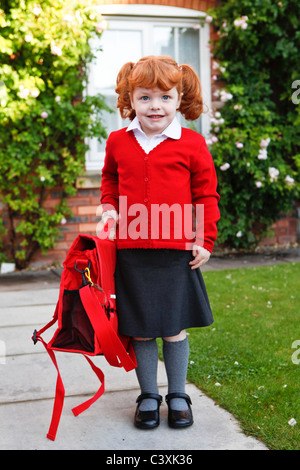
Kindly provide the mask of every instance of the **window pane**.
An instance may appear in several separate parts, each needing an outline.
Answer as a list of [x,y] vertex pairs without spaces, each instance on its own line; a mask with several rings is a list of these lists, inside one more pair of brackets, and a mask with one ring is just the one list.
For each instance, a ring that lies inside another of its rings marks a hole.
[[184,63],[192,66],[198,75],[200,71],[200,67],[199,42],[199,30],[195,30],[194,28],[178,28],[178,32],[179,54],[178,60],[179,64]]
[[97,62],[98,74],[96,69],[98,85],[102,92],[106,89],[114,89],[115,87],[117,74],[123,64],[130,61],[136,62],[142,55],[142,31],[124,30],[106,30],[101,38],[101,46],[103,50],[98,53]]
[[199,66],[199,30],[191,27],[178,27],[156,26],[154,28],[154,50],[155,55],[165,55],[172,56],[179,64],[184,63],[192,66],[198,75],[200,71]]
[[[165,55],[173,57],[179,64],[186,64],[191,65],[199,77],[200,72],[199,29],[191,27],[180,27],[154,26],[154,50],[155,55]],[[191,122],[186,121],[181,115],[177,115],[182,125],[186,127],[191,127],[201,133],[201,119]]]
[[154,27],[154,55],[165,55],[173,57],[176,59],[175,54],[175,45],[174,36],[175,28],[166,26]]
[[[116,96],[114,90],[116,86],[116,77],[121,67],[128,61],[137,62],[142,55],[142,30],[122,30],[112,29],[104,32],[101,38],[100,46],[102,50],[97,52],[96,58],[92,63],[90,75],[93,81],[92,86],[94,93],[101,93],[106,97],[106,102],[112,109],[116,110]],[[118,109],[114,114],[103,112],[103,118],[108,134],[114,130],[123,127],[128,126],[128,120],[121,120]],[[105,152],[106,141],[97,142],[97,152]]]

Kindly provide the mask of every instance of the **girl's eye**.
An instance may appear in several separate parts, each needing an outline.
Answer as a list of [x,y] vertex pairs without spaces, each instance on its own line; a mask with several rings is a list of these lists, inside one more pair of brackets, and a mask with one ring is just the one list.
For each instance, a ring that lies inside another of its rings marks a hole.
[[168,95],[163,95],[162,99],[166,101],[170,99],[170,96]]
[[142,96],[140,99],[143,101],[146,101],[150,98],[147,96]]

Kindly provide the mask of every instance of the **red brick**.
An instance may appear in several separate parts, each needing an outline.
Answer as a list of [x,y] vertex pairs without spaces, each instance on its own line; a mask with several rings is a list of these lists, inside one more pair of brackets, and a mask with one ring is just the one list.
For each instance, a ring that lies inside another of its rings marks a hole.
[[78,207],[78,214],[83,215],[91,215],[96,216],[97,206],[91,205],[87,206],[82,206]]

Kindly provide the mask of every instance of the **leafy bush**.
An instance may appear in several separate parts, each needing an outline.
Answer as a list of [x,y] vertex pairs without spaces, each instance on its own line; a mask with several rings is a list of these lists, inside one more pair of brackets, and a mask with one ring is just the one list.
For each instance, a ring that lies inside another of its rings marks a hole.
[[219,183],[221,218],[219,225],[219,243],[239,248],[248,248],[257,244],[267,229],[278,217],[280,212],[289,211],[299,196],[299,182],[297,178],[300,166],[299,100],[300,76],[299,49],[300,43],[298,2],[294,0],[284,0],[276,2],[269,0],[224,0],[213,10],[209,11],[206,21],[211,22],[217,31],[217,39],[212,41],[213,65],[215,84],[215,97],[224,105],[212,116],[212,133],[209,144],[217,169]]
[[[5,209],[8,222],[6,226],[5,249],[8,259],[13,260],[18,268],[26,268],[38,248],[44,252],[53,246],[59,234],[59,225],[70,213],[67,203],[67,197],[76,193],[74,184],[76,177],[83,171],[87,146],[84,139],[88,137],[107,137],[101,119],[101,111],[107,108],[101,96],[83,96],[88,64],[93,58],[89,41],[93,35],[100,35],[105,24],[93,8],[93,0],[40,0],[39,4],[32,0],[5,0],[0,11],[0,168],[0,199]],[[60,201],[53,209],[47,202],[54,190]]]

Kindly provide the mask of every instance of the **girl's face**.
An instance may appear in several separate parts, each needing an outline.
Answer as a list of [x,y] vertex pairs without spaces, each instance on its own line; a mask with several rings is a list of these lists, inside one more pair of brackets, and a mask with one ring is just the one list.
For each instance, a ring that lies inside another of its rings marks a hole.
[[175,87],[167,91],[164,91],[158,88],[151,89],[136,87],[131,95],[131,106],[134,110],[139,121],[142,129],[149,139],[155,135],[162,133],[174,119],[177,110],[180,104],[180,97],[176,88]]

